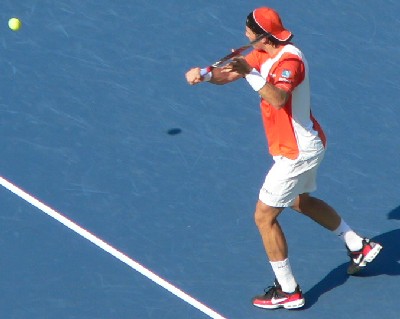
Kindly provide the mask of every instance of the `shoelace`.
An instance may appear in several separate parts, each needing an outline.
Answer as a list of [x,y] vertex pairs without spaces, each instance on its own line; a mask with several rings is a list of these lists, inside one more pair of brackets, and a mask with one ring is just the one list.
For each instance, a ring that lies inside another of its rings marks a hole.
[[273,298],[272,297],[280,296],[278,294],[278,288],[275,286],[270,286],[264,289],[265,295],[265,296]]

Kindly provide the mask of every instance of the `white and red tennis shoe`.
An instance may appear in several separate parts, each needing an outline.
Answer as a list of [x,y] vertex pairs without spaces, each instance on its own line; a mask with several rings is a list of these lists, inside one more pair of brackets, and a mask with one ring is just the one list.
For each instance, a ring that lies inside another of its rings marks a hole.
[[274,285],[265,289],[265,294],[254,297],[252,300],[253,305],[260,308],[269,309],[283,308],[288,309],[293,309],[300,308],[304,306],[305,302],[302,292],[299,286],[297,286],[294,292],[290,293],[284,292],[281,287],[277,280],[275,280]]
[[362,241],[363,245],[361,249],[357,251],[351,251],[347,248],[351,261],[348,267],[347,272],[350,276],[355,274],[367,266],[367,262],[368,263],[372,262],[379,253],[382,248],[382,246],[378,243],[373,242],[366,238]]

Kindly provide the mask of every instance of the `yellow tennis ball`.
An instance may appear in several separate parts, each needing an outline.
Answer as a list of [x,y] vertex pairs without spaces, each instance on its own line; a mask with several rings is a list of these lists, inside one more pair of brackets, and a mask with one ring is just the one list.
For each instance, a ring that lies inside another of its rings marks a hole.
[[21,22],[18,18],[11,18],[10,20],[9,18],[8,24],[10,29],[14,31],[18,31],[21,27],[22,23]]

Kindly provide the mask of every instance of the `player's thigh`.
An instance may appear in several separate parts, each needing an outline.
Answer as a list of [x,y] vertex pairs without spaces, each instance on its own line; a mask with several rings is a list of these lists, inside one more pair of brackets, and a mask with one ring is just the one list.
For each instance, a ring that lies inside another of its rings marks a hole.
[[318,168],[320,161],[316,160],[312,161],[290,160],[284,158],[276,161],[267,174],[259,193],[259,200],[265,204],[274,207],[288,207],[293,206],[298,195],[315,191],[317,186],[316,181]]

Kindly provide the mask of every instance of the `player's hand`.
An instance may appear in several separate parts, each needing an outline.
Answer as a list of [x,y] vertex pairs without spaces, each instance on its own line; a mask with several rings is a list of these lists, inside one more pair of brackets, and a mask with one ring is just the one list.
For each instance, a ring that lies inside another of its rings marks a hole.
[[240,74],[244,76],[250,73],[252,69],[252,68],[248,63],[243,56],[239,56],[234,58],[231,61],[223,67],[223,72],[235,72]]
[[198,67],[194,67],[196,68],[193,68],[188,71],[187,72],[185,76],[188,83],[188,84],[193,85],[203,82],[203,78],[201,75],[200,70],[202,70]]

